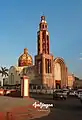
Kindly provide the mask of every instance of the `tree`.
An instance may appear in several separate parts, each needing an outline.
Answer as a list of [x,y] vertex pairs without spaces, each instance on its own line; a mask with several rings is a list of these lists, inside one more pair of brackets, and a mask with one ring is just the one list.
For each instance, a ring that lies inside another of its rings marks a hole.
[[0,74],[2,74],[2,78],[4,75],[5,77],[8,76],[8,69],[5,67],[1,67]]
[[[5,67],[1,67],[0,73],[1,75],[2,73],[2,77],[6,76],[4,77],[8,76],[8,69]],[[4,85],[5,78],[3,78],[3,83]]]

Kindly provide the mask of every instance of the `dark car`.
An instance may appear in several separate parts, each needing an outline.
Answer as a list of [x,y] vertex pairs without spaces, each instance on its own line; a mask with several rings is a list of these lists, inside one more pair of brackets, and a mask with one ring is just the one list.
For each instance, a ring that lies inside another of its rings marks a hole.
[[62,90],[55,90],[57,91],[53,92],[53,99],[66,99],[67,97],[67,93]]

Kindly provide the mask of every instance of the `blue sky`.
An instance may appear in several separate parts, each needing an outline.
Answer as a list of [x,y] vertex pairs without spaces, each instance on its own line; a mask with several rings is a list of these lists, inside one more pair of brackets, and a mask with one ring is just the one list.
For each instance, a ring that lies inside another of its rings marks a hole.
[[36,47],[37,35],[38,27],[40,20],[41,15],[44,13],[45,16],[49,26],[50,38],[50,45],[51,53],[53,53],[55,57],[63,57],[69,69],[69,72],[73,72],[74,73],[78,76],[82,78],[82,60],[80,59],[82,56],[81,52],[82,54],[82,0],[3,0],[1,1],[0,2],[0,66],[6,66],[8,67],[12,65],[16,65],[17,64],[17,60],[20,55],[23,51],[23,50],[26,46],[29,50],[29,52],[33,57],[37,54]]

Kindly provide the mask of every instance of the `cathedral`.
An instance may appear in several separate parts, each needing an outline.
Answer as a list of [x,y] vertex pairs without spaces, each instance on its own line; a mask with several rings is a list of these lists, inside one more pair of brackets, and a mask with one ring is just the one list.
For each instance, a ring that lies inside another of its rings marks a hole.
[[41,16],[41,19],[39,25],[39,30],[37,32],[37,53],[34,57],[34,63],[33,65],[33,60],[30,54],[29,53],[27,48],[24,49],[24,53],[19,57],[18,62],[18,66],[11,66],[9,70],[8,84],[10,85],[14,85],[22,83],[21,82],[21,78],[23,75],[27,75],[29,78],[29,84],[32,85],[36,85],[40,86],[41,85],[46,86],[50,88],[61,88],[65,86],[68,86],[68,69],[65,63],[64,59],[59,57],[55,58],[53,54],[50,53],[50,35],[48,29],[48,25],[45,16]]

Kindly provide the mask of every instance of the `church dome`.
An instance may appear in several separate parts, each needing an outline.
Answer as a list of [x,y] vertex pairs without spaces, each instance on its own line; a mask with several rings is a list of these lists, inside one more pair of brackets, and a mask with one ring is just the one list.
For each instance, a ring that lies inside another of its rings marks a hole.
[[28,49],[26,47],[24,50],[24,53],[19,57],[18,62],[18,66],[22,66],[20,67],[25,66],[29,66],[33,65],[33,60],[31,56],[30,54],[29,56]]

